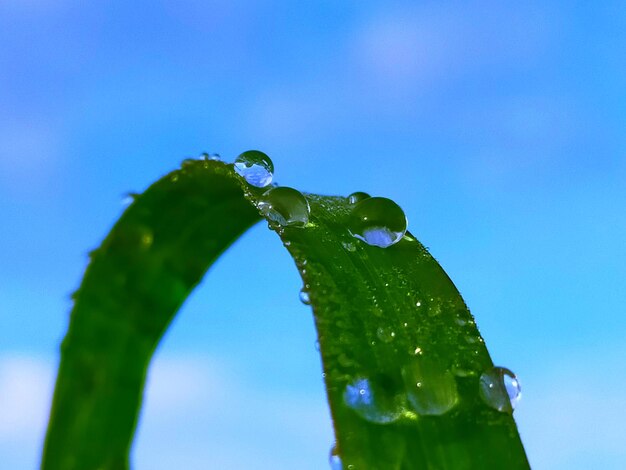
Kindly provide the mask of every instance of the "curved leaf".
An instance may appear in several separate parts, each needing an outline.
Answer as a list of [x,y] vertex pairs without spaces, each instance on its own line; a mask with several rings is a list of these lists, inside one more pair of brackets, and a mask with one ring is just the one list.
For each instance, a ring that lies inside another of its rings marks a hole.
[[[354,239],[346,228],[351,208],[347,198],[307,195],[311,208],[311,222],[304,228],[274,227],[296,262],[313,306],[339,454],[344,468],[367,469],[529,468],[512,416],[487,407],[479,397],[479,375],[493,365],[472,317],[450,279],[420,243],[408,234],[398,244],[382,250]],[[262,190],[246,186],[229,165],[213,161],[192,161],[155,183],[129,207],[93,256],[76,298],[64,344],[42,464],[43,469],[125,469],[140,407],[145,374],[153,352],[176,311],[219,254],[260,217],[255,207]]]

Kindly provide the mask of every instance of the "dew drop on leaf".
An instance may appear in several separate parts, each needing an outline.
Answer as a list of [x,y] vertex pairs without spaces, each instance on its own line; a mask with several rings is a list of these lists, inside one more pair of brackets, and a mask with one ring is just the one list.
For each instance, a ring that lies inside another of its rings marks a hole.
[[307,292],[304,288],[300,290],[299,294],[299,298],[301,302],[305,305],[310,305],[311,303],[308,291]]
[[362,192],[354,192],[348,196],[348,202],[351,204],[355,204],[363,200],[367,199],[371,197],[368,193]]
[[129,192],[123,197],[122,202],[122,206],[126,207],[132,204],[139,196],[139,194],[133,192]]
[[259,210],[271,221],[282,227],[287,226],[294,227],[303,226],[307,224],[309,220],[310,208],[307,200],[302,193],[292,188],[286,187],[276,187],[269,190],[262,195],[259,201],[258,206]]
[[349,252],[354,252],[356,251],[356,247],[352,242],[348,242],[344,241],[343,243],[342,241],[342,245],[345,250]]
[[402,413],[403,409],[401,397],[390,389],[390,384],[384,383],[380,383],[361,377],[353,381],[347,385],[344,394],[344,401],[346,405],[367,421],[380,424],[386,424],[391,423],[399,419]]
[[262,188],[271,184],[273,178],[274,166],[272,161],[265,153],[255,150],[251,150],[243,153],[237,157],[234,163],[234,168],[236,172],[246,180],[248,184],[257,187]]
[[501,412],[512,413],[515,407],[521,398],[521,387],[519,381],[513,372],[506,368],[500,367],[494,367],[482,373],[480,378],[479,387],[479,393],[482,400],[491,407]]
[[209,154],[211,153],[204,152],[200,155],[203,160],[208,161],[221,161],[221,157],[219,154],[215,153]]
[[407,365],[402,368],[402,375],[406,389],[408,401],[414,411],[421,415],[440,415],[444,414],[454,407],[458,399],[458,395],[455,378],[449,371],[441,369],[439,365],[429,360],[418,353]]
[[343,467],[342,462],[337,449],[336,445],[333,445],[330,452],[329,457],[329,462],[331,470],[343,470]]
[[377,330],[377,335],[380,340],[385,343],[389,343],[393,341],[395,338],[395,333],[391,328],[387,327],[379,327]]
[[350,216],[349,227],[350,233],[355,237],[370,245],[385,248],[390,246],[401,240],[405,233],[407,228],[407,219],[402,209],[393,201],[389,199],[380,197],[371,197],[358,202],[354,207]]

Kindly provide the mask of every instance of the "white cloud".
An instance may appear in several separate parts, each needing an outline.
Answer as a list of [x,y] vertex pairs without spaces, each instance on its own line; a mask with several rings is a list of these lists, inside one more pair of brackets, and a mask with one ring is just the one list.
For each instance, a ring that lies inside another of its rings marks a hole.
[[[332,430],[325,400],[311,400],[311,396],[264,390],[235,373],[223,362],[196,356],[157,357],[149,373],[143,409],[133,453],[135,468],[165,469],[185,463],[184,468],[266,468],[319,468],[319,463],[326,461],[326,453],[332,439]],[[38,462],[49,413],[56,367],[51,361],[35,356],[6,353],[0,356],[0,451],[5,463],[14,469],[31,468]],[[301,464],[305,457],[312,461]]]
[[400,9],[388,9],[373,16],[356,31],[353,40],[353,52],[357,66],[362,68],[364,80],[371,80],[379,84],[381,92],[396,93],[398,88],[405,91],[409,89],[419,92],[421,88],[435,87],[452,79],[464,78],[469,73],[482,73],[494,67],[516,68],[531,63],[547,51],[558,32],[558,23],[552,19],[546,27],[546,12],[522,5],[504,6],[496,2],[485,1],[478,5],[459,5],[451,6],[440,3],[413,6]]
[[536,469],[561,469],[588,468],[589,461],[602,462],[601,468],[622,468],[617,464],[626,462],[626,449],[623,444],[626,433],[626,409],[621,391],[626,388],[626,364],[623,360],[626,355],[624,348],[607,348],[599,350],[590,350],[559,356],[555,354],[553,361],[542,361],[541,369],[531,376],[522,381],[524,397],[516,414],[516,419],[532,466]]
[[51,363],[39,358],[22,355],[6,355],[0,358],[0,442],[20,442],[37,440],[42,436],[48,416],[49,405],[51,400],[51,393],[53,388],[54,374]]
[[264,389],[245,379],[244,375],[223,363],[195,357],[168,359],[164,357],[156,360],[148,382],[144,407],[133,452],[133,462],[137,468],[166,469],[175,466],[191,469],[214,468],[290,468],[315,469],[325,465],[327,451],[332,441],[332,428],[326,402],[318,397]]
[[357,68],[362,70],[364,80],[376,82],[393,92],[398,86],[402,88],[412,88],[416,86],[423,86],[439,77],[457,54],[455,40],[460,27],[454,17],[439,14],[436,10],[419,12],[405,11],[379,15],[367,23],[355,34],[352,52]]
[[[136,468],[164,469],[179,464],[191,470],[197,468],[323,468],[332,438],[332,430],[325,400],[305,392],[291,393],[260,388],[224,362],[196,356],[164,356],[156,359],[150,373],[145,404],[132,457]],[[623,438],[626,434],[626,411],[620,391],[626,387],[626,364],[622,359],[626,354],[622,347],[615,350],[608,349],[555,356],[553,361],[543,361],[540,369],[523,377],[524,398],[515,416],[534,469],[584,468],[584,462],[601,461],[606,468],[617,468],[617,463],[626,461]],[[55,368],[52,361],[33,356],[6,353],[0,357],[0,454],[7,455],[12,468],[31,468],[38,458],[47,421]]]

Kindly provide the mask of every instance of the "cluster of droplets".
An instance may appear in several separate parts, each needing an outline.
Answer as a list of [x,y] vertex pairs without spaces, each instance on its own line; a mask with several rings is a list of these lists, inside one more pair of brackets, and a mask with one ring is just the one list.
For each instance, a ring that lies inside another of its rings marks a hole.
[[[259,197],[257,204],[258,209],[271,223],[280,227],[303,227],[309,223],[310,207],[305,195],[295,189],[288,187],[275,186],[270,188]],[[234,170],[239,175],[250,185],[257,188],[267,188],[273,182],[274,165],[269,156],[262,152],[255,150],[251,150],[243,153],[236,158],[234,164]]]
[[[440,416],[446,414],[456,406],[460,398],[455,377],[449,370],[441,368],[439,364],[424,357],[421,352],[401,368],[402,383],[398,384],[388,378],[371,379],[361,376],[351,381],[346,385],[343,396],[344,404],[359,416],[367,421],[379,424],[386,424],[394,422],[403,417],[408,418],[419,416]],[[480,377],[478,394],[486,405],[500,412],[511,414],[522,395],[519,380],[510,370],[500,367],[494,367],[484,372]]]
[[[386,248],[400,241],[405,235],[407,228],[407,219],[402,209],[392,200],[381,197],[373,197],[363,192],[355,192],[348,196],[348,202],[352,206],[348,222],[348,230],[352,236],[372,246]],[[280,226],[302,227],[308,225],[310,213],[310,206],[305,196],[294,188],[276,186],[269,189],[259,198],[258,207],[262,214],[268,218],[270,222]],[[257,150],[249,150],[238,156],[234,163],[234,170],[251,186],[258,188],[265,188],[271,185],[273,180],[274,166],[269,156]],[[356,247],[351,242],[342,242],[346,251],[356,251]]]
[[[460,374],[454,367],[450,370],[444,368],[437,362],[425,357],[421,348],[416,346],[411,352],[411,359],[400,369],[400,377],[396,380],[382,376],[371,378],[360,376],[348,381],[343,392],[343,403],[364,420],[379,424],[393,423],[404,417],[413,419],[417,416],[438,416],[446,414],[456,406],[460,399],[455,376],[464,377],[469,374]],[[310,207],[307,198],[294,188],[272,185],[274,166],[268,155],[256,150],[250,150],[239,155],[234,162],[234,171],[251,186],[267,190],[258,197],[257,208],[273,225],[280,227],[304,227],[309,223]],[[347,228],[351,236],[373,247],[388,248],[403,239],[414,240],[406,234],[407,220],[404,212],[394,201],[381,197],[373,197],[363,192],[354,192],[347,197],[350,208]],[[482,373],[478,382],[478,394],[484,403],[495,410],[511,414],[521,396],[519,380],[510,370],[500,367],[494,367]],[[377,340],[383,344],[390,344],[396,339],[396,333],[392,328],[380,327],[376,332]],[[425,309],[431,316],[439,314],[430,304],[439,304],[433,300],[418,298],[414,300],[417,309]],[[342,469],[342,463],[334,446],[329,457],[332,470]],[[308,284],[299,294],[301,302],[306,305],[311,305]],[[347,367],[353,365],[351,359],[344,354],[336,358],[339,364]],[[358,249],[352,241],[342,241],[342,247],[349,252],[354,252]],[[472,337],[467,337],[467,342],[479,341]],[[204,159],[215,159],[207,154]]]

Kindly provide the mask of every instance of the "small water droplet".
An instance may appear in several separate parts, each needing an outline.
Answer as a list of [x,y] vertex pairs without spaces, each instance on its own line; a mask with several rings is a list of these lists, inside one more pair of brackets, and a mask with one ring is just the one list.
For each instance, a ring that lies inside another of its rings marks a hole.
[[371,197],[368,193],[362,192],[354,192],[348,196],[348,202],[351,204],[355,204],[363,200],[367,199]]
[[195,164],[198,160],[191,158],[187,158],[182,161],[181,165],[183,168],[191,166]]
[[385,343],[389,343],[393,341],[395,338],[395,333],[391,328],[387,327],[379,327],[377,331],[377,335],[380,340]]
[[176,183],[178,181],[179,177],[180,176],[176,173],[171,175],[170,180],[172,183]]
[[420,355],[424,354],[423,353],[422,348],[420,347],[416,347],[414,351],[413,352],[413,353],[415,356]]
[[137,193],[129,192],[123,197],[122,202],[122,206],[126,207],[133,203],[139,196],[139,194]]
[[479,389],[479,393],[483,401],[491,407],[501,412],[512,413],[517,404],[521,398],[521,387],[519,381],[513,372],[506,368],[500,367],[494,367],[482,373],[480,378]]
[[308,291],[307,292],[304,288],[300,290],[299,297],[300,301],[305,305],[310,305],[311,303]]
[[352,235],[370,245],[385,248],[390,246],[401,240],[407,228],[407,219],[402,209],[393,201],[389,199],[380,197],[372,197],[358,202],[355,206],[350,216],[349,229]]
[[430,361],[418,354],[410,363],[402,368],[402,376],[405,384],[408,400],[413,409],[420,415],[440,415],[444,414],[454,407],[458,399],[458,393],[454,377],[449,371],[441,369],[441,365]]
[[417,306],[415,307],[419,307],[418,308],[422,306],[422,302],[418,300],[415,305]]
[[273,178],[274,166],[272,161],[265,153],[255,150],[251,150],[243,153],[237,157],[234,163],[234,168],[236,172],[246,180],[248,184],[257,187],[262,188],[271,184]]
[[470,377],[475,375],[475,372],[471,369],[467,368],[460,364],[455,364],[452,369],[452,373],[456,376],[459,377]]
[[275,187],[264,193],[259,201],[258,206],[259,210],[269,219],[280,226],[285,226],[300,227],[306,225],[309,220],[310,208],[307,199],[298,191],[292,188],[286,187]]
[[353,410],[364,419],[371,422],[381,424],[385,424],[393,422],[400,418],[403,409],[402,405],[401,396],[394,393],[391,389],[391,384],[384,381],[376,382],[371,381],[365,378],[359,378],[347,385],[344,394],[344,401],[347,406]]
[[346,251],[353,252],[357,251],[356,250],[356,246],[351,242],[344,242],[346,241],[342,242],[342,245]]
[[343,470],[343,465],[336,445],[334,445],[331,449],[329,456],[329,462],[331,470]]
[[320,351],[320,344],[319,340],[316,340],[314,345],[316,350],[319,351]]
[[210,153],[204,152],[199,156],[206,161],[221,161],[221,156],[217,153]]

